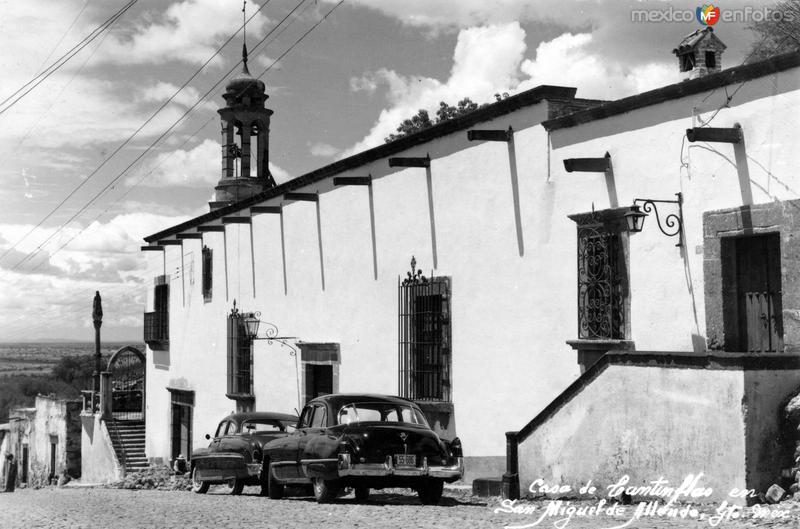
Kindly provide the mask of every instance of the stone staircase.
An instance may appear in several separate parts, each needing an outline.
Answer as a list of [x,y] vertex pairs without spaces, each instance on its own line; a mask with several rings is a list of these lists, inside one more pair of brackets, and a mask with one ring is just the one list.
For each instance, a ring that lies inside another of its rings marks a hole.
[[107,420],[107,426],[117,458],[120,463],[124,468],[126,474],[143,470],[149,467],[145,453],[145,423],[141,420]]

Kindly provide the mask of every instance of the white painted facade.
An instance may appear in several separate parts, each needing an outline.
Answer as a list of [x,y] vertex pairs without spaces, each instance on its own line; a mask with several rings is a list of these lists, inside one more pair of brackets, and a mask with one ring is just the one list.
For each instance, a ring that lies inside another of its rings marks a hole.
[[[320,194],[318,203],[285,201],[280,195],[257,204],[282,207],[283,214],[253,214],[251,224],[226,224],[224,233],[213,232],[147,253],[152,268],[170,275],[170,339],[168,351],[147,350],[147,457],[170,458],[170,388],[194,391],[193,446],[202,447],[220,419],[236,407],[226,396],[226,317],[235,301],[242,312],[260,311],[262,320],[273,323],[288,342],[331,342],[340,344],[339,392],[398,393],[398,276],[405,277],[412,254],[426,276],[449,276],[452,281],[452,392],[456,430],[467,456],[504,456],[506,431],[520,429],[580,374],[575,352],[565,341],[577,339],[576,225],[567,215],[628,205],[636,198],[673,199],[677,191],[684,194],[685,249],[675,247],[676,239],[663,236],[651,215],[640,233],[627,236],[630,289],[630,337],[638,350],[692,351],[705,336],[702,212],[746,204],[748,188],[754,204],[800,197],[800,154],[795,131],[800,118],[800,69],[796,66],[740,83],[699,92],[549,132],[540,124],[548,118],[548,101],[540,101],[467,128],[514,130],[513,143],[468,141],[465,127],[390,156],[430,157],[430,172],[423,168],[389,168],[386,156],[352,167],[334,176],[372,176],[372,186],[334,186],[330,176],[292,191]],[[290,412],[299,407],[303,363],[279,342],[257,340],[253,349],[255,409]],[[743,126],[744,145],[688,143],[684,130],[711,118],[714,127]],[[616,200],[602,173],[566,173],[563,159],[600,156],[611,153]],[[205,303],[201,290],[201,245],[213,249],[213,298]],[[514,180],[518,182],[519,220],[515,214]],[[146,311],[152,310],[154,287],[150,283]],[[249,207],[228,215],[250,216]],[[742,179],[743,163],[749,168],[749,181]],[[726,91],[734,96],[726,108]]]

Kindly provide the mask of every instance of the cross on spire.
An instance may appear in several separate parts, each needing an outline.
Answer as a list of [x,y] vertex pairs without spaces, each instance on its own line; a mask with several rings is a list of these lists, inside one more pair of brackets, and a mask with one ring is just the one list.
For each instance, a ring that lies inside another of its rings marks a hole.
[[247,69],[247,4],[247,0],[242,0],[242,72],[250,76],[250,70]]

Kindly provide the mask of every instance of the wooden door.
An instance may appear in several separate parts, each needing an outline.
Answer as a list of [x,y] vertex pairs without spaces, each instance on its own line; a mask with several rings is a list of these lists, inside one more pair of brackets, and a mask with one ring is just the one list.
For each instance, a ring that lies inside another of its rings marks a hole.
[[782,338],[783,334],[782,315],[780,255],[780,241],[778,233],[760,236],[744,237],[736,240],[736,277],[738,297],[739,331],[739,350],[751,352],[781,352],[783,348]]

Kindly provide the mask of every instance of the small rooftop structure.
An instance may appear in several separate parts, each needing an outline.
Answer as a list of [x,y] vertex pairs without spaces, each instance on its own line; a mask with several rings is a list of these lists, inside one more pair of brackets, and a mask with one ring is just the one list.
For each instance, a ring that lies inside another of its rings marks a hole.
[[695,31],[686,36],[672,52],[678,57],[680,73],[686,74],[686,78],[696,78],[721,71],[721,55],[727,46],[714,34],[713,28],[709,26]]

